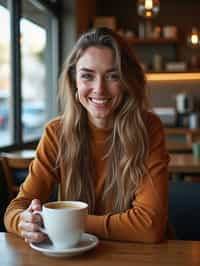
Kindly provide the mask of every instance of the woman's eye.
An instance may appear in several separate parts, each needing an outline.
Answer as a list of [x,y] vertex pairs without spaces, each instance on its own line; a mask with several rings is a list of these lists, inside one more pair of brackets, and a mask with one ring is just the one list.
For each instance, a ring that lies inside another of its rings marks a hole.
[[119,79],[119,74],[117,73],[108,73],[106,76],[106,80],[114,81],[118,81]]
[[83,73],[82,75],[81,73],[81,78],[84,79],[88,80],[92,80],[93,77],[92,74],[87,73]]

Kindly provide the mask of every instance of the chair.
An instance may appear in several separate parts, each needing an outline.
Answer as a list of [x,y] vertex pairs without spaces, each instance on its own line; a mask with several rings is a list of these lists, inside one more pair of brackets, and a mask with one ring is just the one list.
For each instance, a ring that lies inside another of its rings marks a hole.
[[19,190],[19,187],[25,178],[27,174],[27,170],[31,161],[32,161],[34,156],[30,154],[27,156],[19,152],[11,153],[1,153],[1,154],[0,158],[3,170],[3,174],[4,174],[7,186],[8,192],[8,199],[9,201],[16,196]]
[[6,210],[8,203],[8,194],[7,189],[4,188],[8,185],[6,185],[6,181],[4,177],[3,176],[3,170],[1,166],[1,163],[0,166],[0,232],[5,232],[5,228],[3,219],[5,210]]
[[169,217],[170,223],[174,226],[176,233],[177,239],[184,240],[200,240],[200,233],[199,229],[200,221],[200,183],[186,182],[177,181],[175,182],[171,181],[169,184]]

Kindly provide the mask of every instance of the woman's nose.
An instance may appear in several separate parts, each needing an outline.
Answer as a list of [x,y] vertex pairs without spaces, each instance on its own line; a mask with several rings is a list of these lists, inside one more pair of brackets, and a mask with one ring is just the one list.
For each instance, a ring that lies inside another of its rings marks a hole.
[[95,82],[94,87],[95,91],[100,93],[104,91],[106,87],[106,83],[104,79],[105,78],[99,78],[95,80]]

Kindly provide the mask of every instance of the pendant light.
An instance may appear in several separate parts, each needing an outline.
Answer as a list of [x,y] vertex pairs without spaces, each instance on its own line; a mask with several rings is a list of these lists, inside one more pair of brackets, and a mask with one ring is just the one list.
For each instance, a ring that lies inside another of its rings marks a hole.
[[137,4],[137,8],[138,14],[139,15],[145,18],[151,18],[157,15],[160,9],[160,1],[158,0],[138,0]]

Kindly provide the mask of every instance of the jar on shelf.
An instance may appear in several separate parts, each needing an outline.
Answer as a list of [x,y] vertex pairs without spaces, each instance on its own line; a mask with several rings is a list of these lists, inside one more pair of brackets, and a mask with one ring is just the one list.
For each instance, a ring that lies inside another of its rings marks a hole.
[[155,38],[160,38],[161,34],[161,27],[159,26],[155,26],[153,29],[152,37]]
[[138,26],[138,37],[142,39],[145,38],[145,24],[142,22],[140,22]]
[[163,65],[163,59],[161,55],[159,54],[154,54],[153,59],[153,70],[157,72],[158,72],[162,71]]
[[174,25],[167,25],[163,27],[163,37],[166,38],[177,38],[177,27]]

